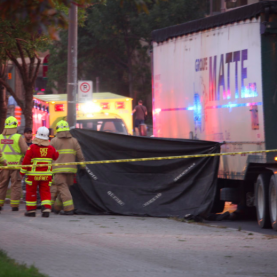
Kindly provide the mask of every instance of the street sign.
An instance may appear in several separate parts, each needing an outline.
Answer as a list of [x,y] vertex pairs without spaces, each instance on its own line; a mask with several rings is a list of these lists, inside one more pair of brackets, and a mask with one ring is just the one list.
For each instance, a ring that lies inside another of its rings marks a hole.
[[93,86],[93,82],[91,81],[78,81],[78,92],[79,102],[83,102],[90,101],[92,100]]

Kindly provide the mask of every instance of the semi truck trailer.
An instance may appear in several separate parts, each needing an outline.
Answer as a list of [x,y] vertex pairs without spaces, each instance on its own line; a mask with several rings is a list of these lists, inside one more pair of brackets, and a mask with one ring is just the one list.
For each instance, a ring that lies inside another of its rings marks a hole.
[[[216,15],[178,25],[152,31],[153,49],[152,69],[153,123],[153,134],[157,137],[196,139],[216,141],[221,143],[221,152],[239,152],[277,149],[277,1],[264,1]],[[217,191],[214,203],[213,212],[219,212],[223,211],[225,200],[256,211],[257,221],[261,228],[272,228],[277,231],[277,152],[265,153],[221,156],[218,174]]]

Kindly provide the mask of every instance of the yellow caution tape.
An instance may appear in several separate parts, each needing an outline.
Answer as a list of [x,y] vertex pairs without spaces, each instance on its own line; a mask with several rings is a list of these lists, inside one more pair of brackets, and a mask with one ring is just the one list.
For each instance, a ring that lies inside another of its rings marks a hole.
[[[179,159],[194,158],[213,157],[230,155],[234,155],[251,154],[264,153],[277,152],[277,148],[273,150],[259,150],[255,151],[237,152],[216,153],[212,154],[207,154],[185,155],[178,156],[160,157],[141,158],[133,159],[124,159],[114,160],[92,161],[79,162],[63,163],[53,163],[52,166],[58,166],[79,165],[98,164],[119,163],[133,162],[146,161],[151,161],[166,160]],[[13,169],[13,170],[22,168],[23,167],[44,167],[48,165],[42,164],[37,164],[35,165],[31,165],[1,166],[0,169]]]

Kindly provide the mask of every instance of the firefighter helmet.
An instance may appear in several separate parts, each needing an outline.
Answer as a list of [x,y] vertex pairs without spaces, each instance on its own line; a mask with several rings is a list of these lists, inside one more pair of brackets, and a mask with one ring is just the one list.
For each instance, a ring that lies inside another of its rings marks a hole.
[[41,126],[43,127],[39,127],[37,131],[36,138],[44,140],[49,140],[49,129],[47,127]]
[[18,124],[18,122],[16,118],[12,116],[8,117],[5,121],[5,127],[3,128],[8,129],[17,128]]
[[70,129],[67,121],[63,120],[62,120],[58,122],[56,126],[56,131],[57,133],[63,131],[69,131]]

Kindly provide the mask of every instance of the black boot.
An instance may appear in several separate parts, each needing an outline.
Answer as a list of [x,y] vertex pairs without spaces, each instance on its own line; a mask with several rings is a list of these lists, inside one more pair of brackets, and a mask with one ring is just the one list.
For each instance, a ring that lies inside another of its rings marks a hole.
[[0,206],[0,212],[2,210],[2,206]]
[[12,211],[19,211],[19,208],[17,207],[12,207]]
[[36,217],[36,210],[32,210],[25,212],[25,216],[28,217]]
[[74,211],[73,210],[69,211],[66,211],[62,210],[61,212],[60,210],[60,215],[74,215]]
[[51,209],[44,208],[46,207],[43,205],[41,207],[42,217],[49,217],[50,215]]
[[49,217],[50,216],[50,212],[45,211],[42,213],[42,217]]

